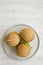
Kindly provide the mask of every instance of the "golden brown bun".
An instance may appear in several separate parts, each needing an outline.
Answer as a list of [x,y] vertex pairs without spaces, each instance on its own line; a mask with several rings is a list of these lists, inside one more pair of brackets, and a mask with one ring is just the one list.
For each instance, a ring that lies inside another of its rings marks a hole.
[[35,36],[35,35],[34,31],[30,28],[26,28],[22,30],[21,35],[21,36],[24,40],[29,42],[33,40]]
[[26,44],[20,43],[22,44],[18,45],[17,50],[17,54],[22,57],[27,57],[30,53],[31,51],[30,46],[24,45]]
[[7,43],[11,46],[15,46],[19,44],[20,40],[20,39],[19,35],[15,32],[12,32],[8,34],[6,38]]

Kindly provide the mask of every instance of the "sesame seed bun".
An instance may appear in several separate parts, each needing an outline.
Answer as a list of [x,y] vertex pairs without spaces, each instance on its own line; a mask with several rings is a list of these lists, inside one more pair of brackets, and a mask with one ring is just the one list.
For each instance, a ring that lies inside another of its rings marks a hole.
[[18,33],[14,32],[9,33],[6,37],[6,41],[8,44],[9,45],[13,47],[14,46],[18,45],[20,41],[20,35],[19,37]]
[[30,53],[31,51],[30,46],[24,45],[26,44],[20,43],[22,44],[18,45],[17,50],[17,54],[21,57],[27,57]]
[[21,36],[24,40],[29,42],[33,40],[35,36],[35,34],[33,30],[34,29],[28,28],[26,28],[21,31]]

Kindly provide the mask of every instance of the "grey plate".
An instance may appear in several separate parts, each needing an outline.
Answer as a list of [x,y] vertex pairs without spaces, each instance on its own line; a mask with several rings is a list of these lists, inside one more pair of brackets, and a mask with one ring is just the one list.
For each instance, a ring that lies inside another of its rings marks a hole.
[[[2,44],[4,51],[8,57],[9,56],[11,58],[20,60],[24,60],[32,58],[36,53],[39,47],[39,37],[36,31],[30,26],[23,24],[18,24],[20,25],[16,25],[11,27],[6,30],[2,38]],[[20,57],[16,54],[16,52],[15,48],[12,48],[8,45],[7,44],[4,38],[5,38],[7,34],[13,31],[15,31],[19,33],[22,29],[24,29],[25,28],[32,28],[33,29],[35,33],[35,37],[33,41],[30,42],[30,44],[32,47],[31,52],[29,56],[24,58]]]

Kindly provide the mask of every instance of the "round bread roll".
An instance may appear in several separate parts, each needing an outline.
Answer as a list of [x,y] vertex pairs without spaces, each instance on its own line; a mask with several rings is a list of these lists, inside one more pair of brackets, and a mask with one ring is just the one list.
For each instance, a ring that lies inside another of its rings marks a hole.
[[28,28],[24,28],[21,32],[21,36],[24,40],[29,42],[33,40],[35,36],[35,34],[33,30],[34,29]]
[[30,53],[31,51],[30,46],[25,45],[25,44],[22,43],[18,45],[17,50],[17,54],[21,57],[27,57]]
[[8,44],[8,45],[13,46],[15,46],[19,44],[20,40],[20,37],[16,32],[12,32],[8,34],[6,38],[6,40]]

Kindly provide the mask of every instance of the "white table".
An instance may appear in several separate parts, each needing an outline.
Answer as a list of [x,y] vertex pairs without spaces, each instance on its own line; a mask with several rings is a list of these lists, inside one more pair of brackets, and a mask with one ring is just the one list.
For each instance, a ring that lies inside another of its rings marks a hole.
[[[43,65],[43,0],[0,0],[0,65]],[[29,60],[24,61],[14,60],[10,58],[5,54],[3,50],[1,41],[3,33],[5,32],[5,30],[11,26],[16,25],[17,24],[26,24],[33,27],[38,33],[40,38],[40,46],[38,51],[34,57],[33,57]]]

